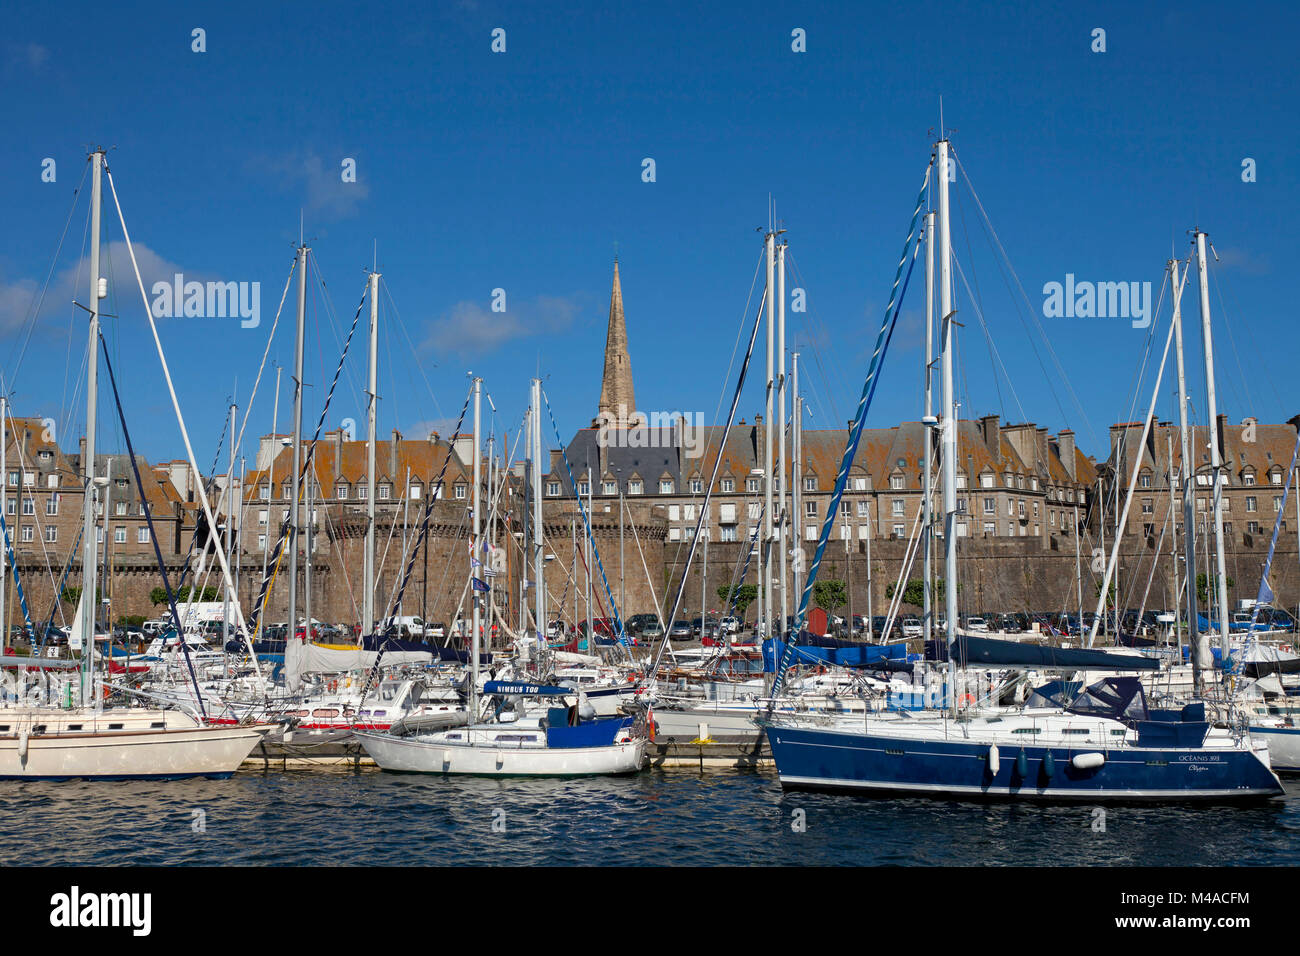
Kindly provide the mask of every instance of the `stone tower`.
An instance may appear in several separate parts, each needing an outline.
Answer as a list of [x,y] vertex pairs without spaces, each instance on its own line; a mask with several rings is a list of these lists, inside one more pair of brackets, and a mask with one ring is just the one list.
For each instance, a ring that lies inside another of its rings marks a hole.
[[613,283],[606,342],[604,368],[598,412],[598,420],[625,426],[636,409],[617,257],[614,264]]

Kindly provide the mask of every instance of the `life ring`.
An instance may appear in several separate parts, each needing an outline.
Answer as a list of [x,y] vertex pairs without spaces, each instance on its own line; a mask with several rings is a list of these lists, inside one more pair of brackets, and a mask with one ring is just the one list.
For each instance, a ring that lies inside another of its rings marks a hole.
[[975,702],[975,697],[971,694],[968,693],[961,696],[959,700],[959,707],[965,708],[973,706]]

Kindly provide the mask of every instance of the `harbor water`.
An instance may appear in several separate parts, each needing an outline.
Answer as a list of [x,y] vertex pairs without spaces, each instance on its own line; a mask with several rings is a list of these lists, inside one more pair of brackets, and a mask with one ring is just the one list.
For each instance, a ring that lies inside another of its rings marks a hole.
[[782,791],[775,774],[756,772],[668,773],[648,771],[631,777],[533,780],[425,777],[367,771],[239,773],[229,779],[166,782],[5,782],[0,789],[10,810],[0,821],[0,865],[91,865],[366,865],[393,866],[511,865],[884,865],[1275,866],[1300,864],[1300,781],[1286,781],[1286,797],[1248,806],[1056,806],[863,797]]

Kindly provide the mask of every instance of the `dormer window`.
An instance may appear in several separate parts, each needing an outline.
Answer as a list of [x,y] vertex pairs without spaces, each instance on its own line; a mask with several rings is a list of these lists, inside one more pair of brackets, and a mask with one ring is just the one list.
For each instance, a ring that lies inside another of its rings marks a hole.
[[746,478],[746,491],[750,493],[756,493],[760,491],[760,480],[755,477]]
[[349,495],[349,487],[347,483],[340,482],[340,483],[336,485],[336,498],[340,500],[346,500]]
[[454,487],[454,495],[457,500],[464,500],[467,496],[467,484],[463,483],[457,483]]
[[904,476],[896,474],[891,476],[890,481],[890,488],[896,490],[900,490],[904,488]]
[[380,483],[377,487],[377,499],[382,500],[386,500],[391,497],[392,487],[390,483]]
[[589,481],[583,480],[578,483],[578,493],[583,496],[590,494],[590,486]]
[[1245,472],[1242,477],[1244,485],[1252,486],[1255,485],[1255,474],[1252,472]]
[[560,482],[556,481],[548,481],[546,488],[546,492],[548,496],[558,496],[560,493]]
[[699,494],[703,492],[703,484],[701,478],[692,478],[689,482],[690,492],[693,494]]
[[673,494],[674,490],[674,482],[670,479],[661,479],[659,482],[659,494]]
[[730,478],[723,478],[721,481],[721,491],[724,493],[732,493],[735,489],[734,479]]
[[630,495],[639,495],[643,494],[644,488],[643,482],[639,479],[631,479],[628,483],[627,493]]
[[804,477],[803,489],[807,492],[813,492],[817,491],[817,478],[814,476]]
[[612,480],[604,480],[602,483],[602,494],[606,496],[612,496],[617,495],[618,491],[617,481]]

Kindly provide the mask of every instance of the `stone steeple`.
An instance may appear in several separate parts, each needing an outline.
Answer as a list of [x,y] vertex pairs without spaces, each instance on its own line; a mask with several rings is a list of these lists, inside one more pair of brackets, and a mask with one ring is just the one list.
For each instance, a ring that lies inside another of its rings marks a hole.
[[617,257],[615,259],[612,291],[606,342],[604,368],[598,414],[598,420],[625,426],[635,411],[634,391]]

